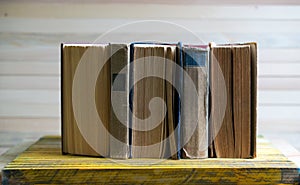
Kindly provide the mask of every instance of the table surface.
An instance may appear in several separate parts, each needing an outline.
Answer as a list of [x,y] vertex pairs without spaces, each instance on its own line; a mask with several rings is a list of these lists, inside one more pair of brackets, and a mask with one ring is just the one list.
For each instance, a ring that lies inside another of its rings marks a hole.
[[51,183],[57,184],[64,183],[98,183],[113,184],[117,183],[128,184],[136,183],[141,184],[205,184],[219,183],[228,184],[267,184],[296,184],[300,182],[299,176],[300,168],[286,157],[278,150],[273,147],[269,142],[262,138],[258,138],[257,149],[257,158],[253,159],[213,159],[213,158],[197,160],[168,160],[138,159],[116,160],[104,158],[78,156],[61,154],[61,146],[60,137],[56,136],[48,136],[42,138],[17,156],[14,160],[8,163],[2,170],[2,184],[29,182],[30,183],[46,184]]

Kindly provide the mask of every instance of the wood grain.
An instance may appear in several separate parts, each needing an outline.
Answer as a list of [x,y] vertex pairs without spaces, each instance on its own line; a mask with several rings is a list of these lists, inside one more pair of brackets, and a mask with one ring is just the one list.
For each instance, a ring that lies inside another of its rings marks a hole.
[[[43,138],[23,152],[14,160],[5,166],[3,170],[3,183],[5,184],[22,182],[40,184],[50,183],[54,184],[69,183],[97,183],[114,184],[118,183],[127,184],[172,184],[176,183],[181,184],[214,184],[218,183],[229,184],[294,184],[299,183],[299,168],[294,163],[290,161],[277,150],[272,147],[269,142],[261,138],[258,139],[258,155],[256,159],[227,159],[179,160],[162,160],[164,161],[149,159],[111,160],[103,158],[96,158],[66,155],[61,155],[60,137],[56,137],[52,136]],[[150,163],[154,165],[147,165]]]

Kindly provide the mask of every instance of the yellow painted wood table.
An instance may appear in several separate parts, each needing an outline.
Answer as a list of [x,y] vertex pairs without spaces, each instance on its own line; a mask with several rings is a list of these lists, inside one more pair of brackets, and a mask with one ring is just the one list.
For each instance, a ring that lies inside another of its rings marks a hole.
[[192,160],[160,160],[138,159],[116,160],[101,158],[66,155],[61,155],[61,146],[60,137],[52,137],[48,136],[42,138],[19,155],[5,166],[2,171],[2,183],[5,184],[102,184],[245,184],[249,185],[256,184],[299,184],[299,167],[298,167],[277,150],[272,147],[270,143],[261,138],[258,138],[257,149],[257,158],[253,159],[214,159]]

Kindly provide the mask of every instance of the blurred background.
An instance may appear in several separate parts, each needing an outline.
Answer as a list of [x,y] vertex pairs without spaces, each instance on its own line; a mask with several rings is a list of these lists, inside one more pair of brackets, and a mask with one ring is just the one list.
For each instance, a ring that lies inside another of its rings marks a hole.
[[[203,0],[172,1],[164,0],[99,0],[89,0],[85,1],[75,0],[60,1],[56,0],[30,0],[26,1],[18,0],[5,0],[0,2],[0,154],[16,144],[24,141],[35,140],[41,136],[48,134],[60,135],[60,43],[91,43],[104,33],[118,26],[136,21],[151,20],[162,20],[180,25],[194,33],[205,43],[212,41],[218,43],[257,41],[259,48],[259,64],[258,133],[273,141],[281,140],[300,150],[300,26],[300,1],[296,0],[227,0],[211,0],[207,2]],[[140,29],[122,32],[122,29],[101,41],[131,40],[131,38],[152,39],[172,40],[173,35],[182,34],[174,29],[160,29],[154,26],[146,27]],[[183,36],[180,40],[185,41]]]

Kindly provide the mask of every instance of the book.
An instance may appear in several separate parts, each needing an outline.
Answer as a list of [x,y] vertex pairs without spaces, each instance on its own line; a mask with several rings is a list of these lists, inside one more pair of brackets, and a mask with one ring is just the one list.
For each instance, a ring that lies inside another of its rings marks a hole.
[[[164,79],[166,75],[173,75],[171,71],[166,69],[166,59],[171,60],[175,60],[176,45],[170,45],[148,44],[133,44],[133,59],[132,57],[133,68],[132,77],[138,82],[133,86],[132,101],[132,132],[131,155],[132,158],[167,158],[172,157],[171,150],[176,151],[177,147],[173,129],[175,129],[176,124],[174,124],[173,111],[173,88]],[[169,134],[174,134],[168,141]]]
[[210,157],[225,158],[254,158],[256,154],[257,94],[257,43],[214,45],[207,46],[158,43],[133,43],[129,44],[61,44],[61,85],[62,153],[123,159],[131,158],[180,159],[197,159]]
[[256,45],[254,44],[234,44],[232,45],[211,45],[210,76],[210,86],[211,90],[210,103],[210,111],[211,115],[210,124],[210,151],[209,153],[210,157],[235,158],[251,158],[255,157],[255,143],[256,131],[256,104],[256,93],[257,89],[256,84],[256,48],[250,49]]
[[194,159],[201,158],[208,158],[208,127],[207,123],[208,97],[208,53],[207,47],[203,46],[183,46],[183,66],[185,71],[189,76],[192,82],[189,83],[189,79],[184,76],[183,83],[183,90],[181,118],[181,142],[183,146],[181,154],[183,158],[190,158]]
[[108,44],[97,45],[71,44],[62,44],[61,47],[61,71],[62,75],[61,88],[62,92],[61,96],[62,114],[62,153],[65,154],[69,153],[70,154],[96,156],[108,157],[109,151],[109,135],[107,131],[110,119],[110,63],[107,62],[109,49]]
[[[130,153],[129,152],[129,67],[125,67],[129,64],[129,48],[127,44],[110,44],[110,49],[111,53],[110,55],[111,77],[111,99],[112,105],[110,116],[109,130],[110,136],[110,158],[119,158],[121,159],[128,158]],[[120,115],[118,118],[116,114]]]

